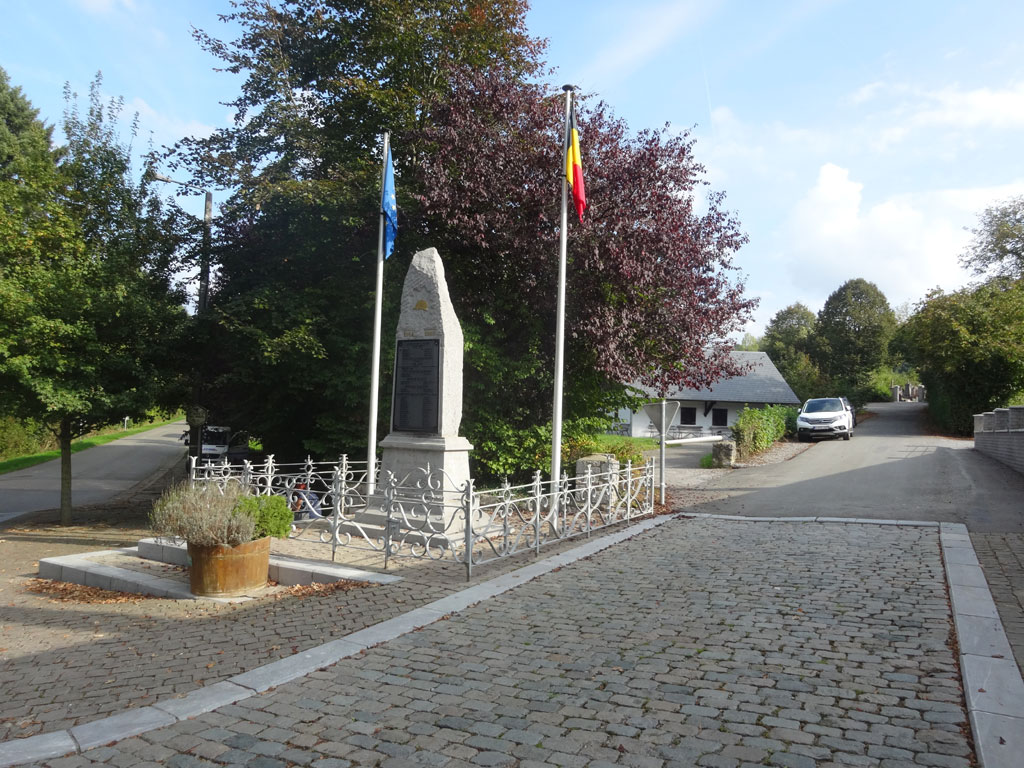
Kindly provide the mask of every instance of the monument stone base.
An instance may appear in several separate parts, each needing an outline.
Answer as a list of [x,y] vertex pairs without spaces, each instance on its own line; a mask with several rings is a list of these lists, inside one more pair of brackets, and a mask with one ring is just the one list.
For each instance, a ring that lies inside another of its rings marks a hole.
[[443,527],[451,535],[457,535],[463,528],[462,515],[463,491],[470,478],[469,465],[469,453],[474,447],[464,436],[418,436],[391,432],[380,444],[382,453],[377,495],[381,496],[389,483],[389,473],[394,476],[400,486],[407,488],[426,483],[428,466],[432,480],[439,482],[443,506],[438,505],[436,514],[444,519]]
[[389,472],[395,476],[400,484],[409,476],[416,477],[417,470],[421,478],[424,469],[429,466],[430,470],[445,470],[445,489],[460,492],[469,478],[469,453],[474,447],[464,436],[419,436],[397,433],[391,433],[380,442],[382,452],[380,482],[386,485]]

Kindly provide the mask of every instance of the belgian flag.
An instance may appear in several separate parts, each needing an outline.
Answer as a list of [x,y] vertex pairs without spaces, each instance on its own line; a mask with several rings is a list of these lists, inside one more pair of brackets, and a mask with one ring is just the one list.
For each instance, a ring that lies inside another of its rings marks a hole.
[[573,200],[581,223],[583,219],[583,212],[587,206],[583,176],[582,163],[576,117],[575,101],[573,98],[570,111],[569,122],[566,133],[566,178],[572,189]]

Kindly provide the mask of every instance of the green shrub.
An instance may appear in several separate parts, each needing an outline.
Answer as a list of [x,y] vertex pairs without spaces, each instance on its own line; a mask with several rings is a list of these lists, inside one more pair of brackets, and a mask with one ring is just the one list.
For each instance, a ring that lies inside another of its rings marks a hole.
[[246,495],[239,498],[234,510],[255,519],[255,538],[270,536],[278,538],[286,538],[290,532],[294,517],[284,497],[275,495],[267,496],[258,496]]
[[700,467],[704,469],[709,469],[713,468],[714,464],[714,457],[712,453],[709,453],[702,456],[700,460]]
[[790,407],[786,409],[785,422],[785,430],[784,437],[791,438],[797,436],[798,432],[797,424],[797,420],[799,413],[799,409]]
[[176,537],[198,546],[235,546],[256,539],[256,521],[252,516],[237,511],[237,505],[245,492],[238,484],[229,484],[223,490],[213,483],[190,483],[186,481],[169,487],[154,504],[150,514],[150,526],[158,537]]
[[598,452],[613,454],[623,468],[628,460],[635,467],[642,466],[644,462],[644,454],[636,444],[630,441],[624,440],[620,440],[603,446]]
[[0,461],[55,449],[57,445],[56,440],[53,436],[44,426],[29,420],[21,421],[10,416],[0,417]]
[[795,433],[796,409],[784,406],[772,405],[762,408],[743,408],[731,430],[737,446],[737,455],[742,458],[760,453],[785,436],[790,422]]
[[564,438],[561,447],[563,465],[575,464],[576,461],[584,456],[590,455],[598,452],[598,445],[592,435],[582,434],[575,434]]
[[[531,481],[535,471],[549,472],[552,433],[550,424],[519,429],[495,422],[486,438],[478,438],[471,440],[475,444],[473,473],[476,478],[484,483],[496,482],[506,478],[515,483],[525,483]],[[608,419],[578,419],[564,422],[562,432],[562,462],[563,470],[572,474],[576,460],[591,453],[607,451],[599,446],[595,435],[606,427]]]
[[157,536],[179,538],[197,546],[234,546],[268,536],[283,538],[289,534],[294,516],[282,496],[252,496],[237,483],[229,483],[223,490],[215,483],[190,483],[186,481],[171,487],[156,501],[150,514],[150,526]]

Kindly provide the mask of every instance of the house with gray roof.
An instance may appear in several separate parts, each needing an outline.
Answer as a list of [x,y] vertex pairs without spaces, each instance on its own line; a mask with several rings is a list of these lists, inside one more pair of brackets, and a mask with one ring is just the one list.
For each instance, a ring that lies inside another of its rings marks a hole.
[[[670,425],[669,436],[688,436],[692,434],[726,433],[735,422],[738,415],[744,408],[778,404],[798,407],[801,403],[765,352],[733,351],[731,357],[746,372],[738,376],[718,381],[710,389],[700,390],[684,388],[667,392],[666,400],[680,402],[679,413]],[[634,412],[624,410],[619,412],[620,431],[630,436],[654,436],[657,430],[642,409]],[[636,387],[648,394],[653,401],[660,401],[660,394],[648,388]]]

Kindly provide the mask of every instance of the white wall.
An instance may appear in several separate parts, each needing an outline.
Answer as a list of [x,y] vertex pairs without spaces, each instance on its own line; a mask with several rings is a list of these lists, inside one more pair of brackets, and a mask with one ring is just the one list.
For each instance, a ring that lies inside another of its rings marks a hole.
[[[630,412],[627,408],[618,412],[617,420],[630,425],[630,435],[636,437],[646,437],[651,435],[652,422],[643,410],[636,412]],[[680,405],[680,411],[669,426],[680,426],[681,408],[686,407],[692,407],[696,409],[696,427],[703,427],[706,432],[712,429],[712,411],[709,409],[707,416],[704,415],[705,403],[701,401],[678,401]],[[720,402],[714,404],[713,408],[725,408],[727,412],[727,426],[731,427],[735,422],[739,414],[749,404]],[[749,407],[762,407],[762,403],[752,403]]]

